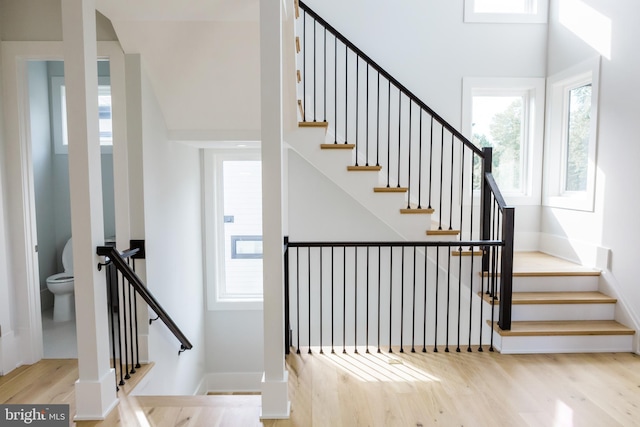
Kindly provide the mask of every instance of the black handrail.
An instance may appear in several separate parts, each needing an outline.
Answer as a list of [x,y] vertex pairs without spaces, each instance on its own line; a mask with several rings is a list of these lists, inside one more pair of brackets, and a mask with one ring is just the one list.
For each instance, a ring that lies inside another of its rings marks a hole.
[[439,123],[478,155],[482,157],[482,150],[476,146],[444,119],[422,101],[407,88],[385,70],[326,21],[322,18],[308,6],[300,0],[299,4],[302,9],[311,16],[350,49],[363,59],[373,68],[430,115]]
[[180,342],[181,346],[180,352],[187,350],[192,349],[192,344],[150,292],[139,277],[127,263],[121,253],[114,246],[99,246],[97,249],[97,255],[105,257],[107,262],[111,262],[118,270],[129,282],[137,292],[151,308]]

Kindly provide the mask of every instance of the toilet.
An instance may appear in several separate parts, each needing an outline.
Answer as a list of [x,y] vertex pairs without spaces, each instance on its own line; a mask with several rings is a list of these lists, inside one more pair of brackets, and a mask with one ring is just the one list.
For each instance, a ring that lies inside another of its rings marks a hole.
[[54,307],[53,318],[54,322],[61,322],[73,320],[75,316],[74,287],[73,264],[73,260],[72,239],[70,238],[65,245],[62,254],[62,261],[64,272],[52,275],[46,279],[46,283],[49,290],[54,296]]

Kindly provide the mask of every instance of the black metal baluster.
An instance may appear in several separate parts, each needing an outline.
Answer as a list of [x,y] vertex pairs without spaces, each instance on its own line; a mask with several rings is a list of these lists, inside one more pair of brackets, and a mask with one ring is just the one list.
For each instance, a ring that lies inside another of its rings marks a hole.
[[389,353],[392,353],[392,303],[393,297],[392,299],[393,289],[393,248],[394,247],[390,246],[390,262],[389,287],[390,291],[389,298]]
[[366,329],[365,333],[366,333],[365,345],[366,349],[365,352],[369,354],[369,289],[370,281],[369,276],[370,276],[369,272],[370,266],[370,248],[368,245],[366,248]]
[[390,186],[390,168],[391,166],[390,149],[391,142],[390,137],[390,131],[391,101],[391,97],[390,92],[391,83],[388,79],[388,115],[387,138],[387,143],[388,147],[387,154],[387,188],[391,187]]
[[412,102],[409,98],[409,114],[408,137],[408,172],[407,195],[407,209],[411,208],[410,204],[411,198],[411,167],[412,135]]
[[379,157],[379,150],[380,118],[380,102],[381,104],[380,97],[380,74],[378,71],[377,76],[377,96],[376,94],[377,100],[376,106],[377,112],[377,118],[376,141],[376,166],[380,166]]
[[334,342],[334,307],[335,303],[334,296],[334,245],[331,248],[331,353],[335,355]]
[[[450,215],[449,230],[452,230],[452,223],[453,203],[453,199],[454,177],[454,136],[452,133],[451,138],[451,154],[450,177],[450,200],[449,213]],[[462,232],[462,230],[459,231]]]
[[443,169],[444,161],[443,157],[444,153],[444,126],[441,125],[441,138],[440,161],[440,176],[439,197],[440,201],[439,212],[439,223],[438,230],[442,230],[443,216],[442,204],[444,199],[443,194]]
[[324,26],[323,37],[323,56],[324,54],[323,61],[323,77],[324,81],[323,86],[323,92],[324,96],[323,101],[323,119],[326,123],[327,119],[327,57],[326,34],[327,30]]
[[417,247],[413,246],[413,278],[412,280],[413,284],[412,305],[412,337],[411,352],[415,354],[415,325],[416,303],[416,299],[415,301],[416,295],[416,248]]
[[[456,352],[460,352],[460,339],[461,317],[461,306],[462,284],[462,258],[463,256],[462,251],[462,247],[459,247],[459,260],[458,283],[458,308],[457,313],[458,317],[457,322],[457,343]],[[470,300],[470,304],[473,302]]]
[[366,69],[366,122],[365,120],[366,128],[365,134],[366,154],[366,161],[365,165],[369,167],[369,136],[368,138],[369,132],[369,93],[370,89],[369,84],[369,66],[367,62]]
[[355,92],[356,90],[355,99],[355,154],[355,166],[358,166],[358,156],[359,150],[358,152],[359,134],[359,57],[356,53],[356,83]]
[[[471,345],[472,343],[472,336],[473,302],[473,285],[474,273],[473,275],[474,267],[474,252],[476,248],[472,246],[471,248],[472,254],[471,252],[470,268],[469,277],[470,281],[469,290],[469,302],[470,300],[469,309],[469,340],[467,349],[467,353],[472,351]],[[483,305],[482,296],[482,291],[480,294],[480,304]],[[479,323],[480,330],[483,327],[482,322]]]
[[427,311],[428,313],[427,305],[428,299],[427,301],[428,283],[428,246],[424,246],[424,295],[423,318],[423,347],[422,352],[425,353],[427,352],[426,346],[427,342]]
[[334,36],[334,126],[334,143],[336,144],[338,143],[337,138],[338,125],[337,118],[337,82],[338,84],[337,75],[337,37]]
[[323,291],[322,293],[323,287],[323,252],[324,248],[320,246],[320,256],[319,261],[320,265],[319,270],[319,276],[320,284],[319,282],[320,298],[320,339],[320,354],[323,354]]
[[309,343],[308,354],[312,354],[311,347],[311,341],[312,343],[311,334],[311,277],[311,247],[307,247],[307,255],[308,278],[308,318],[309,322],[308,327],[308,332],[309,336],[308,339]]
[[[136,366],[134,366],[138,369],[141,367],[139,359],[139,353],[138,326],[137,303],[137,294],[138,293],[134,292],[134,304],[135,326],[135,339],[136,361]],[[135,259],[133,259],[132,262],[133,271],[135,272],[136,270],[135,263]]]
[[345,43],[345,145],[348,141],[348,48]]
[[378,245],[378,282],[377,280],[378,287],[377,310],[377,353],[381,353],[380,343],[381,341],[381,331],[380,327],[381,317],[381,263],[381,246]]
[[[122,320],[120,313],[120,308],[123,307],[123,302],[117,301],[117,322],[118,350],[120,369],[120,381],[119,385],[121,386],[125,385],[124,377],[123,358],[122,354],[123,350],[123,339],[122,335],[123,331]],[[120,281],[119,274],[116,270],[116,296],[119,300],[120,296]],[[124,289],[124,277],[121,279],[123,280],[122,285]],[[114,368],[115,366],[115,359],[114,361]]]
[[401,251],[401,289],[400,294],[401,292],[400,299],[400,352],[402,353],[404,352],[403,347],[404,325],[404,277],[405,255],[405,248],[406,247],[402,246]]
[[447,248],[447,255],[448,253],[447,260],[447,287],[446,310],[446,323],[445,346],[445,352],[449,352],[449,341],[450,319],[450,301],[451,281],[450,283],[451,277],[451,252],[450,248]]
[[132,286],[130,282],[128,284],[128,292],[129,314],[129,323],[130,345],[131,367],[129,373],[132,374],[136,373],[134,362],[135,359],[134,354],[134,348],[133,343],[134,339],[133,328],[134,319],[133,318],[132,295]]
[[433,160],[433,125],[434,119],[431,115],[430,136],[430,143],[429,166],[429,185],[428,204],[428,208],[431,209],[432,207],[432,190],[433,182],[432,178]]
[[346,251],[347,247],[343,245],[343,354],[346,353],[346,264]]
[[126,297],[126,287],[123,276],[122,289],[122,298],[123,306],[122,304],[123,323],[124,351],[125,361],[124,368],[126,373],[124,377],[125,381],[126,380],[130,379],[129,371],[128,364],[129,366],[128,359],[128,350],[127,327],[127,323],[126,302],[127,298]]
[[400,183],[401,179],[400,180],[401,168],[401,121],[402,123],[401,116],[402,112],[401,105],[402,101],[401,100],[402,91],[398,88],[398,108],[399,112],[398,117],[399,117],[398,128],[398,165],[397,188],[401,187]]
[[300,319],[301,315],[300,310],[300,272],[299,251],[299,247],[296,247],[296,302],[297,306],[296,310],[297,316],[296,314],[297,326],[297,345],[296,354],[300,354]]
[[422,159],[422,130],[423,128],[422,123],[423,111],[421,107],[419,110],[419,155],[418,176],[418,200],[417,209],[422,209],[421,202],[421,193]]
[[435,321],[434,330],[435,334],[434,335],[434,352],[438,352],[437,344],[438,326],[438,317],[439,295],[439,266],[440,264],[439,259],[440,251],[440,247],[436,247],[436,266],[435,271],[436,269],[435,280],[435,313],[434,317]]
[[358,354],[357,343],[357,325],[358,327],[357,320],[357,292],[358,286],[357,273],[358,267],[357,256],[358,248],[356,245],[354,248],[354,353]]

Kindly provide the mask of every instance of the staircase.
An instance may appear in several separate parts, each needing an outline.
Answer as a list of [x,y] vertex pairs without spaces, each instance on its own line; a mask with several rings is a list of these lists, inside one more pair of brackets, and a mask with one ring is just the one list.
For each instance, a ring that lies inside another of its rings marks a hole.
[[[534,252],[517,252],[514,257],[512,321],[510,330],[505,331],[494,325],[494,345],[501,353],[567,353],[590,352],[631,352],[633,336],[636,332],[614,320],[616,300],[598,291],[600,271],[582,266],[545,254]],[[492,305],[491,296],[483,295],[485,304]],[[499,294],[495,306],[499,305]]]
[[[301,17],[298,23],[296,40],[299,127],[288,135],[287,141],[296,152],[406,240],[417,242],[425,240],[446,241],[501,240],[504,249],[493,248],[486,254],[485,277],[495,277],[488,270],[509,271],[511,243],[507,243],[513,231],[513,209],[507,206],[491,174],[491,150],[479,150],[407,89],[308,7],[300,1]],[[501,295],[494,301],[484,294],[485,318],[493,332],[493,347],[504,353],[514,353],[631,351],[634,331],[614,321],[615,300],[598,292],[599,272],[539,253],[522,253],[514,258],[513,288],[508,273],[493,282],[493,289],[501,288],[506,280],[506,304],[501,308]],[[499,318],[504,330],[494,320]]]

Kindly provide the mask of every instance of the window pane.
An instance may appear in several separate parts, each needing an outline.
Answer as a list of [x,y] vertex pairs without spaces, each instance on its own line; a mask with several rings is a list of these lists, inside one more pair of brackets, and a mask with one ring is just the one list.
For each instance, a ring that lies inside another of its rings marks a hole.
[[566,153],[565,191],[587,191],[587,184],[588,154],[590,134],[590,118],[592,87],[590,83],[570,90],[569,95]]
[[534,13],[533,8],[533,4],[536,0],[475,0],[474,7],[474,12],[479,13]]
[[113,143],[112,133],[111,92],[110,86],[105,85],[103,86],[99,86],[98,104],[99,108],[99,125],[100,141],[101,145],[112,145]]
[[261,180],[261,161],[235,160],[223,162],[223,176],[224,254],[225,271],[223,297],[262,295],[262,203]]
[[[524,96],[474,96],[472,103],[472,140],[477,147],[493,147],[493,174],[502,192],[522,192],[522,169],[523,159],[522,150],[523,146]],[[479,168],[476,174],[479,177]]]

